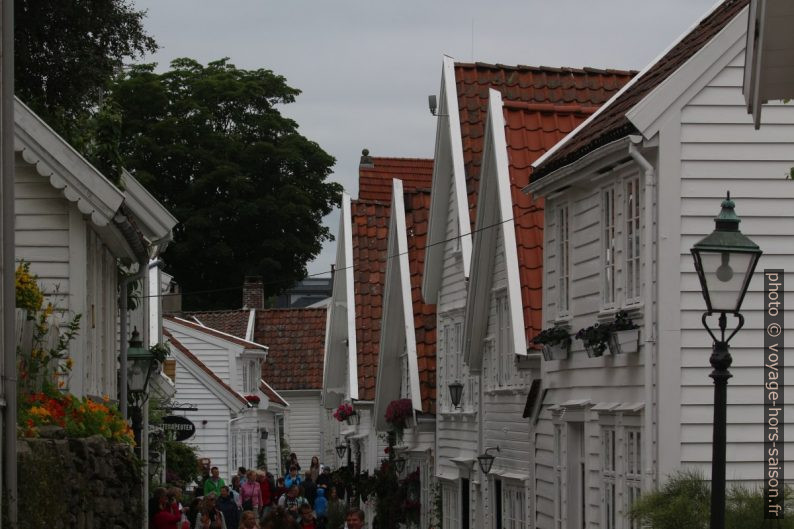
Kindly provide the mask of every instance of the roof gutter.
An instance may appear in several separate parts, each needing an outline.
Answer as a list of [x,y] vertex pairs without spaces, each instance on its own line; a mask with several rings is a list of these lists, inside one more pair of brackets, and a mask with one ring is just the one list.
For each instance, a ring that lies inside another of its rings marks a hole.
[[656,423],[656,416],[657,412],[654,373],[654,366],[656,365],[657,349],[654,327],[655,318],[653,312],[653,272],[654,224],[655,212],[653,208],[656,190],[655,171],[653,166],[640,152],[636,147],[643,139],[639,136],[629,136],[630,142],[628,146],[629,154],[644,172],[644,231],[643,260],[645,264],[645,275],[643,299],[645,308],[643,318],[644,351],[645,355],[644,364],[645,407],[644,418],[644,446],[646,467],[644,471],[643,490],[651,490],[656,481],[655,468],[654,463],[657,459],[654,452],[654,439],[653,428]]

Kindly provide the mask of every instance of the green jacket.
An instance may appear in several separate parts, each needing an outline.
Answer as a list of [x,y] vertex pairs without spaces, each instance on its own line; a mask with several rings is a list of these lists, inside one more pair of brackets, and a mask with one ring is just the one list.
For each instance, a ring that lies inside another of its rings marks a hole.
[[212,492],[214,492],[217,498],[220,494],[221,488],[225,486],[225,481],[220,477],[217,482],[213,481],[211,477],[204,481],[204,494],[205,496]]

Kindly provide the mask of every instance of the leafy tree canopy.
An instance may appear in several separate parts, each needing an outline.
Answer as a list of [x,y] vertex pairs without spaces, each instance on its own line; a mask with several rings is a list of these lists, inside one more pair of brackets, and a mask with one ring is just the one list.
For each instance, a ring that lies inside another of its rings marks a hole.
[[145,33],[143,26],[145,12],[135,10],[130,0],[14,0],[15,20],[15,93],[51,126],[76,147],[84,151],[92,132],[85,122],[100,103],[116,72],[120,71],[123,60],[136,58],[158,49],[154,39]]
[[[203,65],[189,58],[173,60],[170,71],[156,74],[153,65],[134,66],[120,77],[113,88],[111,106],[121,117],[119,153],[126,167],[181,221],[164,260],[186,293],[242,285],[244,275],[263,275],[268,295],[274,294],[306,276],[305,264],[319,253],[323,242],[332,237],[320,220],[340,203],[341,185],[326,181],[335,160],[316,144],[298,133],[297,123],[281,115],[276,105],[291,103],[300,92],[270,70],[240,70],[224,59]],[[240,307],[240,289],[230,291],[183,296],[186,310]]]

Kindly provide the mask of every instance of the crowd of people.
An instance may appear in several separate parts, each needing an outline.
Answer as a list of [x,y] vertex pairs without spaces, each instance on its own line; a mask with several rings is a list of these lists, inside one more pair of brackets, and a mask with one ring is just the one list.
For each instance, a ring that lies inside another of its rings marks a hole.
[[360,509],[347,507],[345,485],[332,476],[330,467],[321,465],[316,456],[312,458],[309,470],[302,473],[295,453],[288,458],[285,476],[276,478],[264,468],[258,470],[239,468],[237,474],[231,477],[229,484],[221,477],[217,467],[211,467],[210,473],[196,489],[189,505],[182,504],[182,490],[177,487],[155,489],[149,505],[149,529],[362,529],[365,525],[364,513]]

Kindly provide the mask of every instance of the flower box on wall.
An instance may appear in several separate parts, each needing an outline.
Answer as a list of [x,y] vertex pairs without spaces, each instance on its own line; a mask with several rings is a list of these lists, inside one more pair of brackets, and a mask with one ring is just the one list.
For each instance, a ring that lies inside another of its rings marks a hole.
[[608,342],[610,350],[613,355],[622,354],[637,353],[639,349],[639,329],[629,329],[627,330],[615,331],[610,334],[609,342]]
[[552,345],[543,344],[543,359],[547,361],[554,360],[567,360],[570,349],[570,340],[566,343],[560,343]]

